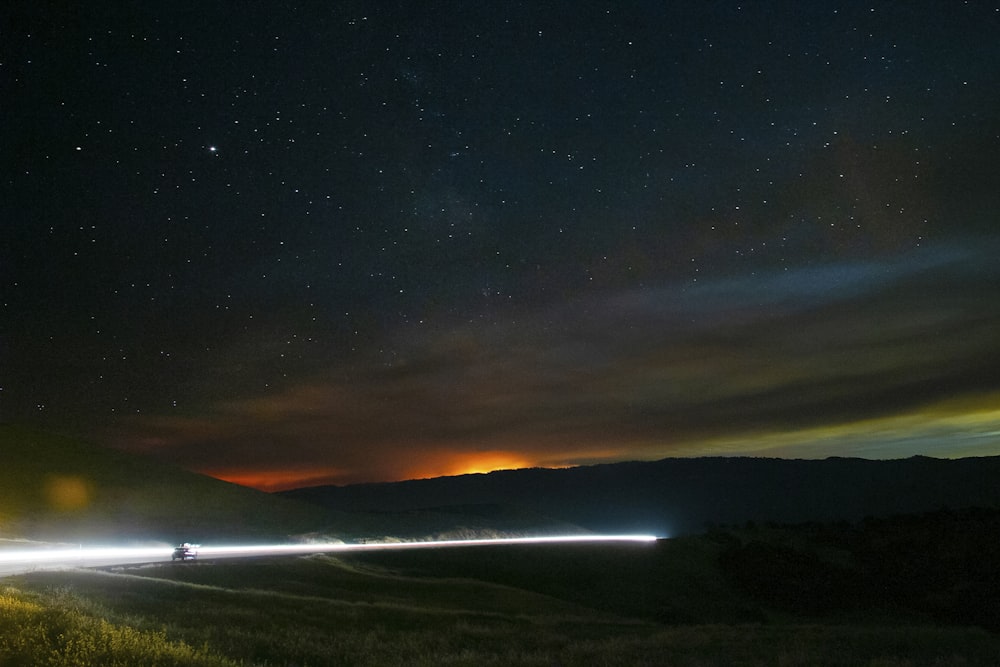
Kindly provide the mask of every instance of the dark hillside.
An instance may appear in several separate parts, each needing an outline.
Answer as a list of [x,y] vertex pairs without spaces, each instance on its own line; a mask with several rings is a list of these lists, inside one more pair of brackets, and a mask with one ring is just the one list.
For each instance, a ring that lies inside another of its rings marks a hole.
[[98,542],[105,539],[157,540],[161,542],[279,538],[321,528],[327,513],[310,505],[289,500],[86,442],[9,426],[0,426],[0,538],[15,537],[48,540]]
[[877,611],[948,625],[976,625],[995,632],[1000,631],[1000,509],[972,508],[868,519],[857,523],[813,523],[776,527],[753,526],[731,532],[714,531],[708,536],[725,544],[719,558],[720,568],[729,581],[764,605],[796,614],[818,617]]
[[494,504],[520,506],[550,517],[601,532],[651,532],[665,537],[697,533],[714,524],[741,524],[748,521],[789,523],[847,520],[927,511],[945,507],[1000,506],[1000,456],[952,460],[915,457],[888,461],[845,458],[818,460],[792,460],[753,458],[703,458],[619,463],[557,470],[528,469],[393,483],[316,487],[287,491],[280,495],[343,511],[397,512],[452,505]]

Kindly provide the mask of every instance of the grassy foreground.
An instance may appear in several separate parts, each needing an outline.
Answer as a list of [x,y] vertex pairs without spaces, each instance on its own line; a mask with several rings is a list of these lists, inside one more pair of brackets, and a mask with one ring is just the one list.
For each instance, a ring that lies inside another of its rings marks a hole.
[[695,538],[644,546],[483,548],[354,554],[336,558],[329,556],[148,565],[101,571],[38,572],[9,579],[0,599],[0,665],[655,665],[711,666],[716,665],[993,665],[1000,654],[1000,637],[974,627],[952,627],[890,617],[809,619],[772,614],[723,581],[712,541]]

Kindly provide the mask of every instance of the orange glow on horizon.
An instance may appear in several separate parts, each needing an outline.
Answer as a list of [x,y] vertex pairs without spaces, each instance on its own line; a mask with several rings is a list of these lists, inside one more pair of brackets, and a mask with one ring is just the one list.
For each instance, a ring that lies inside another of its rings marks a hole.
[[433,455],[425,455],[419,465],[404,468],[394,479],[385,481],[399,481],[413,479],[427,479],[439,477],[489,473],[504,470],[514,470],[538,467],[572,467],[567,465],[551,465],[529,457],[520,452],[505,450],[494,450],[465,452],[450,450],[438,452]]
[[206,475],[224,481],[266,492],[272,492],[304,487],[344,483],[343,478],[346,472],[337,468],[322,469],[311,468],[307,469],[263,470],[224,470],[202,471]]
[[203,470],[202,473],[217,479],[267,492],[272,492],[321,485],[341,485],[374,482],[389,482],[471,474],[483,474],[499,470],[512,470],[540,466],[517,452],[494,450],[482,452],[441,452],[434,455],[424,455],[419,466],[404,467],[379,479],[360,479],[357,472],[340,468],[311,468],[250,470],[244,469],[214,470]]
[[486,452],[458,453],[451,456],[449,461],[444,462],[444,471],[433,476],[445,476],[488,473],[499,470],[511,470],[532,467],[534,464],[519,454],[505,451],[490,451]]

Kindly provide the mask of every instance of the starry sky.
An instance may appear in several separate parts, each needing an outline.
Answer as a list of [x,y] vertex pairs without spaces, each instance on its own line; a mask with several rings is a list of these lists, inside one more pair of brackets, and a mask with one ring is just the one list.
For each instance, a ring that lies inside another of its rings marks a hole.
[[405,479],[530,466],[554,467],[673,456],[738,455],[802,458],[999,455],[1000,434],[1000,2],[620,2],[501,2],[7,3],[0,28],[0,420],[67,432],[261,489]]

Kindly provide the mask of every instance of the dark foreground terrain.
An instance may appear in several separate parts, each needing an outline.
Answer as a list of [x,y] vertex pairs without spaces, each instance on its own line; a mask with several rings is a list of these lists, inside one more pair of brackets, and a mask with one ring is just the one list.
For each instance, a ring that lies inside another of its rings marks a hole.
[[160,563],[95,571],[40,572],[3,580],[0,596],[0,665],[152,664],[156,665],[995,665],[1000,649],[997,614],[1000,510],[942,511],[849,523],[726,527],[704,535],[646,544],[478,547],[267,559],[243,562]]
[[1000,456],[957,459],[939,459],[917,456],[906,459],[870,460],[855,458],[830,458],[822,460],[795,460],[764,458],[670,458],[657,461],[637,461],[559,469],[524,469],[387,483],[303,488],[275,494],[340,512],[411,512],[417,510],[486,506],[526,508],[539,515],[597,532],[612,533],[634,532],[674,537],[699,534],[712,524],[743,524],[747,521],[789,523],[850,520],[932,511],[942,507],[1000,507]]

